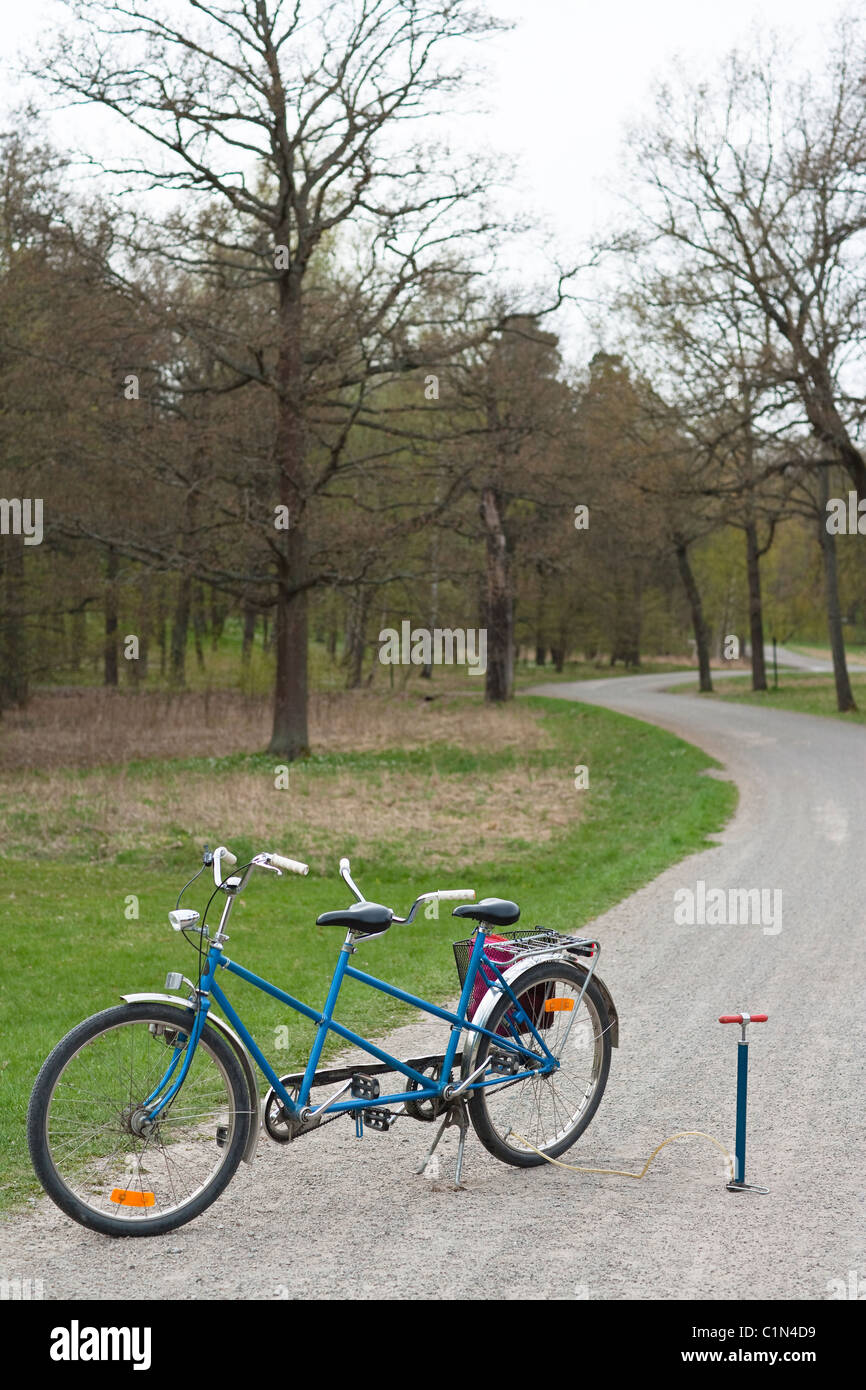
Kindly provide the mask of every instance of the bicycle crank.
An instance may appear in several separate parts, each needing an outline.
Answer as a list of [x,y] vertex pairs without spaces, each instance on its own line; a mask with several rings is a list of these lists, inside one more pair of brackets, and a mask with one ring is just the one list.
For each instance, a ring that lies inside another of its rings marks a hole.
[[[429,1097],[416,1100],[408,1100],[404,1102],[404,1110],[406,1114],[417,1120],[424,1122],[433,1122],[443,1114],[449,1103],[440,1097]],[[440,1078],[441,1065],[432,1064],[422,1068],[422,1075],[431,1077],[431,1081],[438,1082]],[[411,1078],[407,1082],[406,1090],[419,1090],[421,1085]],[[454,1082],[456,1067],[452,1067],[448,1077],[449,1082]]]

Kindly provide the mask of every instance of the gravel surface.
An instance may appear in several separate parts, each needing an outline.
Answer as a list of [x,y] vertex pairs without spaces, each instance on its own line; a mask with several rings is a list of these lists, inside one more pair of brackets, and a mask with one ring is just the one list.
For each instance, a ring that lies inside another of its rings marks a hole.
[[[866,814],[866,730],[831,720],[665,694],[664,687],[695,677],[667,675],[539,687],[538,692],[606,705],[672,729],[717,757],[740,788],[740,810],[712,849],[683,861],[591,925],[603,944],[600,968],[621,1014],[621,1037],[600,1111],[566,1160],[638,1172],[656,1144],[676,1130],[700,1128],[733,1148],[738,1028],[718,1025],[718,1014],[743,1009],[770,1013],[770,1023],[751,1028],[747,1179],[770,1187],[769,1196],[727,1193],[723,1155],[700,1138],[668,1145],[642,1182],[555,1169],[516,1170],[496,1162],[470,1133],[461,1191],[453,1189],[456,1130],[446,1132],[433,1178],[414,1172],[434,1131],[405,1118],[387,1135],[368,1133],[360,1143],[346,1120],[280,1149],[262,1136],[253,1168],[242,1165],[227,1191],[202,1217],[173,1234],[146,1240],[112,1240],[83,1230],[42,1198],[0,1225],[0,1276],[42,1279],[45,1299],[575,1298],[579,1300],[728,1298],[829,1299],[854,1270],[866,1291],[866,1203],[863,1192],[863,947],[866,877],[861,845]],[[780,890],[783,918],[767,925],[675,925],[674,894],[701,881],[712,887]],[[398,1056],[441,1048],[442,1025],[421,1023],[392,1033],[389,1045]],[[375,971],[375,941],[364,954]]]

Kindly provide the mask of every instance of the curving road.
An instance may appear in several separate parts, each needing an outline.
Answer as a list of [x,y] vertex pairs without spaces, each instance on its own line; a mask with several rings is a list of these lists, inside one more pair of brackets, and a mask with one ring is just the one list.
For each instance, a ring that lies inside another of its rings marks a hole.
[[[335,1124],[282,1151],[262,1138],[256,1165],[241,1171],[211,1212],[173,1235],[148,1241],[112,1242],[76,1227],[45,1201],[0,1226],[0,1275],[42,1278],[45,1298],[517,1298],[598,1300],[723,1298],[828,1299],[854,1287],[866,1297],[866,1201],[864,1197],[864,939],[866,923],[866,729],[836,721],[664,693],[664,687],[695,678],[670,674],[541,687],[536,692],[603,705],[671,729],[718,758],[740,789],[740,810],[714,847],[679,864],[592,924],[603,945],[601,969],[621,1012],[621,1040],[600,1112],[569,1156],[574,1163],[639,1170],[655,1145],[675,1130],[703,1129],[733,1147],[737,1029],[716,1023],[719,1013],[743,1009],[769,1012],[770,1023],[752,1028],[747,1178],[770,1187],[769,1196],[726,1192],[722,1154],[698,1138],[667,1146],[644,1180],[502,1167],[470,1137],[462,1192],[448,1186],[455,1153],[454,1130],[444,1139],[440,1182],[413,1174],[430,1129],[403,1121],[390,1135],[355,1140],[348,1125]],[[710,888],[768,890],[768,915],[761,924],[676,925],[673,896],[702,880]],[[400,1030],[396,1052],[435,1045],[438,1037],[423,1026]]]

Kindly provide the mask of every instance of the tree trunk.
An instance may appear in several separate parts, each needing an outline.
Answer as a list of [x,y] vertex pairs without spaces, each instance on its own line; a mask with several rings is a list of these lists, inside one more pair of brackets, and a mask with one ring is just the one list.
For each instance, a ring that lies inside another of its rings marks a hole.
[[144,627],[140,638],[139,655],[139,659],[135,664],[136,679],[139,685],[146,683],[149,665],[149,654],[150,634],[148,628]]
[[350,622],[347,637],[346,662],[347,670],[346,689],[359,689],[362,682],[363,659],[366,645],[366,625],[371,593],[367,586],[363,586],[353,594]]
[[241,657],[242,668],[246,669],[250,663],[254,642],[257,617],[257,610],[251,602],[244,602],[243,609],[243,627]]
[[640,643],[642,627],[642,592],[639,572],[636,567],[632,573],[631,591],[618,570],[615,586],[614,636],[610,660],[611,667],[620,659],[628,667],[640,665]]
[[180,688],[185,685],[185,664],[190,612],[192,583],[189,575],[185,574],[180,577],[176,598],[175,609],[173,617],[170,644],[170,680],[172,685]]
[[71,669],[77,673],[81,668],[81,661],[87,645],[87,621],[84,609],[71,613],[70,620]]
[[543,577],[539,572],[538,577],[539,588],[536,606],[535,625],[535,666],[544,668],[546,657],[547,643],[546,620],[546,588]]
[[205,671],[205,666],[203,643],[203,638],[206,631],[206,621],[203,590],[201,584],[195,584],[193,596],[193,610],[192,614],[195,652],[199,671]]
[[223,633],[227,612],[227,605],[215,588],[211,585],[210,592],[210,642],[212,651],[217,651]]
[[273,730],[268,752],[291,760],[309,753],[307,717],[307,611],[306,592],[291,593],[291,567],[280,562],[279,568],[275,626],[276,640],[276,672],[274,698]]
[[145,570],[140,577],[138,585],[139,623],[139,655],[138,660],[130,663],[131,669],[130,675],[137,688],[147,680],[149,661],[149,648],[154,620],[153,611],[153,577],[149,571]]
[[679,569],[690,607],[699,667],[699,688],[701,692],[713,692],[710,668],[710,639],[703,613],[701,597],[688,556],[688,549],[686,543],[679,541],[676,545],[676,552]]
[[118,683],[118,613],[116,580],[118,571],[118,558],[116,550],[112,547],[108,547],[106,563],[106,582],[104,602],[104,686],[117,689]]
[[305,587],[306,571],[303,482],[304,462],[303,393],[301,266],[280,281],[280,314],[281,332],[276,374],[278,397],[278,419],[274,458],[279,476],[279,501],[288,510],[289,528],[276,533],[282,546],[277,558],[276,635],[276,664],[272,733],[268,752],[291,760],[308,753],[307,691],[308,601]]
[[29,698],[29,666],[25,620],[24,539],[22,535],[10,534],[0,538],[0,708],[13,705],[24,706]]
[[487,639],[487,660],[485,697],[488,702],[500,703],[510,699],[513,693],[513,598],[510,585],[510,569],[506,535],[503,526],[501,501],[492,486],[487,485],[482,492],[480,509],[486,537],[486,586],[485,603]]
[[847,665],[842,618],[839,596],[838,574],[835,536],[828,531],[826,505],[829,498],[829,469],[821,469],[820,495],[821,509],[818,522],[819,538],[822,553],[828,628],[833,663],[838,711],[845,712],[856,710],[857,706],[853,696]]
[[750,637],[753,691],[767,691],[760,577],[760,559],[756,524],[750,520],[745,527],[747,554],[747,568],[749,599]]
[[[200,453],[193,459],[190,485],[185,496],[182,517],[182,535],[181,544],[185,551],[176,598],[170,643],[170,681],[173,687],[182,688],[186,685],[186,656],[188,635],[193,602],[193,579],[194,563],[188,552],[189,546],[188,538],[194,536],[198,496],[197,492],[202,470],[202,459]],[[200,657],[200,638],[196,633],[197,653]]]
[[805,385],[804,404],[807,416],[815,434],[839,459],[849,476],[857,492],[858,502],[866,497],[866,466],[862,454],[853,441],[836,404],[837,390],[831,373],[825,361],[813,360],[811,364],[811,383]]
[[[431,542],[431,553],[430,557],[431,573],[430,598],[430,630],[432,635],[438,622],[439,566],[439,533],[438,528],[434,527]],[[432,679],[433,669],[432,664],[424,664],[419,675],[425,679]],[[436,496],[436,503],[440,501],[440,492],[437,485]]]

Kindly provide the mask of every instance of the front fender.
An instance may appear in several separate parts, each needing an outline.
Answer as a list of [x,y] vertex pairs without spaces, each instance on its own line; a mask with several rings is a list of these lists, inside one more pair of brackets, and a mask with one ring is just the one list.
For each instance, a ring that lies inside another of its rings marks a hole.
[[[247,1050],[241,1039],[225,1020],[209,1009],[206,1020],[219,1031],[231,1045],[237,1056],[243,1070],[249,1094],[250,1108],[257,1119],[251,1126],[242,1159],[249,1164],[252,1164],[257,1149],[261,1120],[261,1111],[255,1073],[251,1059]],[[177,1005],[187,1010],[191,1008],[188,1000],[180,997],[163,993],[146,992],[122,995],[121,998],[127,1003],[148,1002],[157,1002]]]
[[[619,1046],[619,1025],[618,1014],[610,990],[595,972],[592,977],[601,994],[608,1014],[611,1043],[614,1048]],[[561,951],[547,955],[533,955],[531,960],[523,958],[503,972],[503,978],[508,985],[512,985],[522,972],[530,966],[550,960],[562,961],[563,957]],[[472,1021],[485,1028],[493,1008],[503,994],[500,988],[489,988],[481,999]],[[475,1068],[475,1057],[481,1038],[480,1033],[471,1033],[463,1052],[461,1074],[465,1079]],[[568,956],[567,960],[585,975],[589,972],[584,965]]]

